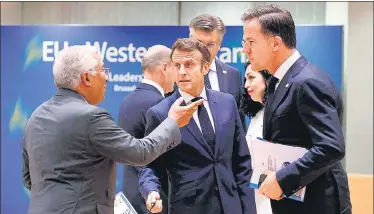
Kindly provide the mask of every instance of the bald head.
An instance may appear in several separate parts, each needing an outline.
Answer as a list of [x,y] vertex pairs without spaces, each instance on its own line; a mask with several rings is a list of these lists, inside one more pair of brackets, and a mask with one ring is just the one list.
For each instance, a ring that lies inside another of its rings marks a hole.
[[161,45],[155,45],[151,47],[150,47],[144,56],[141,63],[143,72],[146,72],[154,70],[157,66],[161,65],[161,64],[170,62],[171,49],[165,46]]

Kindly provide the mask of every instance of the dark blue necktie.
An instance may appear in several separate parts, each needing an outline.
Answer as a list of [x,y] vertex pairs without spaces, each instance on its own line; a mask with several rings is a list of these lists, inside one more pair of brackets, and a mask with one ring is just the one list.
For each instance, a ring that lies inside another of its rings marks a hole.
[[271,76],[268,81],[267,92],[267,99],[266,103],[269,103],[272,98],[272,97],[274,94],[276,87],[277,82],[278,84],[279,79],[273,76]]
[[211,89],[211,83],[210,85],[209,75],[208,75],[210,71],[210,68],[208,72],[205,76],[204,74],[204,84],[207,89]]
[[[202,104],[198,106],[198,116],[201,128],[202,133],[205,140],[211,149],[213,154],[214,154],[215,150],[215,133],[207,111],[204,105],[205,104]],[[193,102],[204,98],[201,97],[196,97],[191,100]]]

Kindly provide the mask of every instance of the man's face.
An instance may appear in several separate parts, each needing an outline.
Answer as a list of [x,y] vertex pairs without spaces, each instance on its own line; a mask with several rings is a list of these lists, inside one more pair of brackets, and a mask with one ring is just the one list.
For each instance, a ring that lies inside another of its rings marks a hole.
[[89,76],[90,83],[89,96],[88,100],[90,104],[95,105],[96,105],[103,101],[105,96],[106,88],[106,83],[108,79],[108,77],[104,71],[102,70],[104,65],[104,64],[102,60],[98,54],[95,54],[95,59],[99,60],[98,61],[98,65],[93,69],[97,72],[96,73],[95,75],[88,74]]
[[262,31],[262,29],[258,19],[254,19],[245,21],[243,28],[243,52],[247,54],[250,62],[251,62],[252,70],[258,71],[267,69],[271,66],[273,59],[274,54],[273,50],[272,41],[272,36],[266,37]]
[[177,49],[173,52],[172,59],[173,64],[174,68],[174,72],[176,75],[177,84],[180,89],[185,92],[193,96],[199,96],[204,86],[204,75],[207,74],[210,64],[208,63],[203,63],[203,58],[201,53],[197,50],[191,51],[192,52],[186,51],[182,51]]
[[210,64],[212,61],[216,56],[220,48],[222,41],[222,36],[220,36],[217,30],[215,30],[211,32],[206,32],[204,31],[191,28],[189,28],[190,30],[190,38],[195,39],[201,42],[206,46],[210,53]]

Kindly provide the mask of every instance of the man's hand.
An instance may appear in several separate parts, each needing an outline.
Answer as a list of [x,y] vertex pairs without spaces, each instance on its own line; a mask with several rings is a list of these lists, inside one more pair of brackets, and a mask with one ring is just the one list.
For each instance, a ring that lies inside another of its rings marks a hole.
[[202,99],[192,103],[186,106],[181,106],[179,105],[183,102],[183,98],[181,97],[175,101],[171,107],[169,111],[168,116],[176,120],[178,124],[179,127],[182,127],[188,124],[193,114],[196,110],[200,104],[202,104],[204,100]]
[[283,192],[279,185],[279,184],[276,178],[276,172],[270,171],[265,171],[264,174],[268,175],[258,190],[260,194],[264,195],[266,197],[274,200],[278,200],[282,199],[282,194]]
[[148,196],[146,203],[147,209],[152,213],[160,213],[162,210],[162,201],[158,192],[154,191],[152,191]]

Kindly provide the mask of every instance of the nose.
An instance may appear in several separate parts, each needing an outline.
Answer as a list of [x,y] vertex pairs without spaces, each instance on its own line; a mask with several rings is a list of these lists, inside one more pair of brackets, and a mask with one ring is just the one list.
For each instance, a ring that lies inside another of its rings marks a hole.
[[247,45],[242,48],[242,53],[246,53],[248,56],[251,52],[251,50]]
[[181,75],[186,75],[186,71],[183,65],[180,67],[178,74],[179,73]]
[[248,89],[250,86],[250,84],[248,80],[246,80],[244,86],[244,88]]

